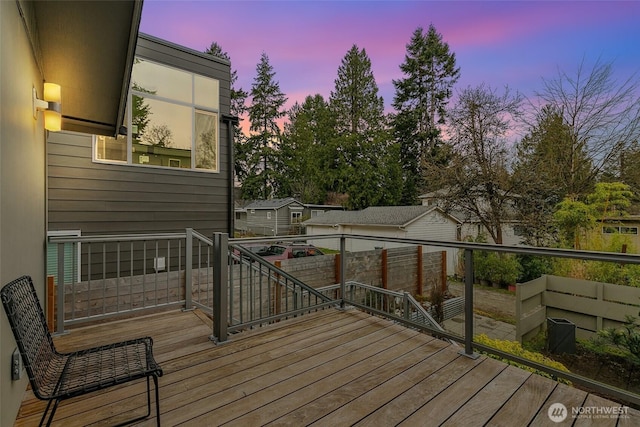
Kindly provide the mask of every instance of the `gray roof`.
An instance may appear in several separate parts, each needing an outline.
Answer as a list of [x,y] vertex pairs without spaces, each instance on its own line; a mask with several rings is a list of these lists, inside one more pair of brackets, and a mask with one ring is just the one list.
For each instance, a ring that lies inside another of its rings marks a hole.
[[244,209],[278,209],[293,203],[297,204],[301,206],[303,205],[294,198],[282,198],[278,199],[262,200],[257,200],[250,203],[244,206]]
[[[433,206],[387,206],[383,207],[369,207],[361,211],[330,211],[318,216],[304,222],[305,225],[364,225],[387,226],[405,226],[434,210],[443,213],[441,209]],[[454,221],[459,222],[456,218],[451,217]]]

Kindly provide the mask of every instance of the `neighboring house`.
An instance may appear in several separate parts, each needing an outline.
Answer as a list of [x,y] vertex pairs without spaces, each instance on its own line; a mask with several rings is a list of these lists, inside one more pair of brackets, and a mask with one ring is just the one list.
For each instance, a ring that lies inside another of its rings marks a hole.
[[636,253],[640,252],[640,236],[639,232],[640,228],[640,216],[636,215],[630,215],[630,216],[611,218],[606,218],[601,225],[601,232],[606,242],[610,241],[615,237],[626,239],[622,242],[630,244],[632,247],[626,249],[630,252]]
[[261,200],[253,201],[247,204],[242,209],[246,215],[246,231],[255,235],[270,236],[297,234],[303,217],[304,205],[293,198],[279,198],[281,199]]
[[304,231],[301,226],[303,220],[315,217],[331,210],[344,210],[343,206],[312,204],[303,204],[293,198],[283,198],[270,200],[248,201],[236,200],[235,205],[235,231],[243,235],[249,233],[268,236],[291,234],[300,234]]
[[[443,241],[458,241],[458,228],[461,222],[456,218],[447,214],[436,206],[390,206],[388,207],[370,207],[360,211],[331,211],[305,221],[306,233],[310,237],[308,242],[316,246],[339,250],[339,242],[335,240],[320,239],[314,240],[312,236],[336,234],[356,234],[385,237],[425,239]],[[405,245],[380,241],[348,239],[346,250],[351,251],[362,251],[380,248],[400,247]],[[458,255],[458,250],[453,248],[439,247],[429,247],[428,251],[440,251],[445,250],[447,254],[447,269],[450,275],[456,271]]]
[[327,212],[332,211],[344,211],[344,207],[336,205],[310,204],[304,204],[303,218],[306,219],[314,218]]
[[[488,243],[495,243],[487,229],[481,222],[478,216],[466,210],[454,206],[446,210],[452,215],[457,218],[462,222],[459,235],[460,240],[477,239],[479,235],[484,235]],[[510,218],[502,223],[502,236],[504,245],[519,245],[524,243],[521,227],[519,222]],[[423,206],[437,206],[444,208],[443,198],[445,194],[445,190],[441,190],[424,194],[419,196]]]
[[[24,274],[32,275],[39,299],[45,302],[46,270],[47,211],[53,207],[47,205],[47,153],[52,147],[46,145],[47,133],[44,127],[43,112],[34,111],[34,91],[38,99],[43,99],[44,83],[57,83],[61,89],[62,130],[88,134],[115,135],[123,124],[128,90],[143,2],[127,1],[63,1],[19,1],[0,1],[0,26],[2,30],[0,41],[0,109],[2,113],[0,117],[0,286]],[[6,317],[3,313],[0,317],[0,393],[0,426],[13,425],[28,383],[25,372],[19,380],[13,381],[8,368],[16,345]],[[71,177],[77,171],[72,165],[58,164],[56,168]],[[105,183],[89,179],[91,183],[99,186]],[[74,150],[74,146],[65,146],[67,150]],[[74,197],[73,192],[68,192],[67,197]]]
[[235,217],[234,222],[234,232],[244,236],[248,232],[247,225],[247,212],[245,208],[247,204],[252,203],[246,200],[236,199],[234,202],[234,213]]

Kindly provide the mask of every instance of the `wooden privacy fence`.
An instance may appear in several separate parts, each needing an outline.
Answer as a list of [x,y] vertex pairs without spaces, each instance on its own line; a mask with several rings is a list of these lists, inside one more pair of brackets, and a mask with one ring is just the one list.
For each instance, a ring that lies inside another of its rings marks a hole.
[[[349,281],[353,281],[394,291],[404,291],[414,295],[424,295],[429,293],[431,286],[446,287],[446,251],[423,253],[422,246],[408,247],[373,250],[347,253],[345,277]],[[327,286],[340,282],[340,254],[282,260],[279,265],[282,269],[308,285],[315,288]]]
[[545,328],[547,318],[562,318],[574,323],[576,327],[576,338],[583,339],[592,338],[600,329],[621,326],[625,321],[627,316],[638,316],[640,309],[640,288],[549,275],[545,275],[526,283],[517,285],[516,292],[516,339],[521,342],[530,339]]

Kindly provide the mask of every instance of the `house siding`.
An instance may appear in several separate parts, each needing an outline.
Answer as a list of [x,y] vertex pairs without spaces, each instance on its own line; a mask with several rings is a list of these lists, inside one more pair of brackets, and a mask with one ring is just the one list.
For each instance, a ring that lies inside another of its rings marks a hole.
[[[50,133],[48,141],[47,170],[48,188],[48,218],[49,230],[61,230],[78,229],[84,234],[149,233],[182,231],[186,228],[192,228],[206,235],[229,231],[231,215],[229,167],[230,155],[227,124],[219,122],[219,171],[215,173],[180,169],[94,162],[92,154],[92,136],[72,133]],[[230,66],[223,60],[211,60],[211,56],[185,50],[175,45],[141,34],[137,46],[136,55],[157,62],[218,79],[220,83],[220,115],[229,113]]]
[[[481,231],[488,243],[495,243],[491,236],[486,228],[478,223],[466,223],[462,225],[461,232],[462,241],[470,238],[475,240],[478,236],[478,227],[480,227]],[[515,230],[512,224],[505,223],[502,227],[502,231],[503,245],[522,245],[523,241],[522,237],[515,235]]]
[[456,240],[457,225],[438,211],[434,211],[431,213],[424,216],[407,226],[407,238],[416,238],[432,240],[452,241]]
[[[342,225],[336,228],[332,226],[319,224],[307,225],[306,230],[308,236],[334,234],[356,234],[395,238],[407,238],[448,241],[456,241],[457,223],[438,211],[435,210],[410,223],[403,229],[396,226],[392,227],[365,225]],[[346,250],[352,252],[371,250],[377,248],[396,248],[409,246],[401,243],[352,239],[346,239]],[[447,269],[448,274],[456,273],[458,261],[458,249],[441,246],[423,246],[424,253],[446,251]],[[321,239],[308,241],[317,246],[324,247],[335,250],[339,249],[339,239]]]
[[[272,236],[276,234],[275,229],[275,210],[255,210],[247,209],[247,230],[252,233],[259,235]],[[266,218],[268,211],[271,215],[271,219]]]
[[78,229],[84,234],[141,233],[180,231],[189,227],[206,234],[227,230],[228,186],[223,174],[218,174],[145,167],[96,163],[92,162],[92,137],[80,134],[52,133],[49,138],[48,149],[48,194],[49,230],[61,230]]

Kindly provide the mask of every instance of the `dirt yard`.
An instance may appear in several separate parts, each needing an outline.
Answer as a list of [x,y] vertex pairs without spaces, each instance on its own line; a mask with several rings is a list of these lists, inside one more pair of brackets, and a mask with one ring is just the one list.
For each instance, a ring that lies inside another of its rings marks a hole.
[[[474,285],[474,308],[482,312],[490,314],[495,314],[497,318],[510,319],[515,323],[515,294],[509,293],[505,290],[499,290],[483,287],[478,285]],[[462,296],[464,292],[464,283],[448,281],[448,287],[449,293],[453,296]]]

